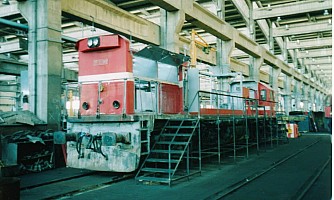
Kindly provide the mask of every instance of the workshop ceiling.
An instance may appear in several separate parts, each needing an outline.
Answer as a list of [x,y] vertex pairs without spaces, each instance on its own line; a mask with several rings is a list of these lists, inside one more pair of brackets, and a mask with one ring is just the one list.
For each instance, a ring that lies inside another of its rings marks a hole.
[[[294,0],[265,0],[253,1],[225,0],[225,7],[224,20],[235,28],[248,35],[250,34],[249,27],[248,7],[252,4],[254,10],[255,24],[255,41],[269,49],[269,24],[273,27],[274,42],[273,53],[282,59],[284,40],[288,43],[288,56],[287,60],[289,65],[293,65],[303,73],[322,81],[327,87],[331,88],[332,84],[332,8],[321,9],[316,6],[316,2],[323,2],[327,0]],[[27,62],[27,31],[22,30],[0,23],[0,54],[9,59],[18,61]],[[154,0],[105,0],[105,1],[133,14],[153,22],[159,25],[160,21],[160,7],[153,4]],[[62,19],[62,32],[72,36],[78,36],[73,39],[80,39],[94,30],[94,34],[106,34],[109,32],[92,27],[93,23],[89,24],[85,23],[63,16]],[[6,13],[0,13],[1,18],[24,25],[28,25],[27,22],[15,8],[17,4],[17,0],[2,0],[2,5],[0,2],[0,11],[10,10]],[[74,40],[69,40],[63,39],[64,66],[76,71],[78,59],[75,50]],[[216,38],[203,30],[199,29],[186,21],[180,34],[181,35],[189,38],[189,32],[194,28],[210,45],[215,46]],[[195,1],[214,13],[217,11],[217,0],[197,0]],[[249,62],[249,55],[240,53],[232,54],[234,58],[246,63]],[[290,13],[289,9],[299,8]],[[275,14],[276,10],[280,10],[280,15]],[[310,7],[306,7],[309,3]],[[305,5],[305,7],[297,5]]]

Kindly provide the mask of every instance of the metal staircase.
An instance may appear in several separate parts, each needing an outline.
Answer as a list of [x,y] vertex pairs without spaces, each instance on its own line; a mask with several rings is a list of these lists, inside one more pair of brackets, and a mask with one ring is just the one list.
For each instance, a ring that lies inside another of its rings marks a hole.
[[[173,180],[174,181],[200,172],[200,167],[194,170],[196,162],[189,162],[192,160],[197,160],[197,164],[200,166],[200,161],[199,156],[196,157],[196,153],[198,154],[199,150],[199,143],[195,144],[192,143],[195,133],[199,133],[199,119],[172,119],[167,121],[163,128],[157,141],[153,146],[149,154],[136,175],[136,181],[143,182],[151,182],[164,183],[170,186]],[[196,149],[195,153],[189,151],[192,150]]]

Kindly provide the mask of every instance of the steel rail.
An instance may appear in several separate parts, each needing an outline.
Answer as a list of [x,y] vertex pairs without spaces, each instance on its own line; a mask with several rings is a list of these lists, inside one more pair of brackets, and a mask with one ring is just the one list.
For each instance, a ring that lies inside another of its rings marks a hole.
[[315,171],[315,172],[300,188],[296,193],[291,199],[296,200],[301,200],[305,195],[311,188],[314,184],[330,162],[331,161],[331,157],[329,157],[325,163]]
[[135,174],[133,173],[130,174],[122,175],[114,177],[113,178],[111,181],[104,182],[97,184],[95,184],[81,188],[68,192],[61,194],[56,195],[45,198],[43,199],[66,199],[71,197],[80,195],[85,193],[94,191],[105,188],[115,183],[133,178],[135,177]]
[[290,155],[285,158],[275,162],[268,168],[260,172],[254,174],[234,184],[233,184],[226,189],[224,189],[213,194],[206,198],[204,199],[207,200],[213,200],[222,199],[226,196],[234,192],[258,178],[275,168],[280,165],[294,157],[303,152],[307,149],[321,141],[319,140],[318,140],[313,143],[301,149],[295,153]]

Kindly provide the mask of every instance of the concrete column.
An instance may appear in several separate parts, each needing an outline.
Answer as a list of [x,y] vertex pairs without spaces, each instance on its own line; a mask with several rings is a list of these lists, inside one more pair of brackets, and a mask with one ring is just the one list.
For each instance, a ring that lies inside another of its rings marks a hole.
[[260,71],[260,69],[264,61],[262,57],[258,58],[253,58],[253,62],[254,63],[250,64],[249,69],[249,79],[255,81],[260,81],[259,77]]
[[61,24],[61,1],[57,0],[32,0],[19,3],[19,8],[23,16],[27,19],[29,27],[29,42],[28,46],[29,52],[29,62],[28,66],[29,74],[30,101],[30,110],[39,117],[39,118],[48,123],[48,127],[56,130],[59,128],[60,120],[60,112],[61,82],[62,60]]
[[319,93],[319,102],[318,109],[316,110],[320,111],[324,111],[324,94],[320,92]]
[[272,67],[271,66],[270,73],[270,84],[274,91],[276,95],[273,97],[275,98],[274,101],[277,102],[276,105],[276,110],[278,110],[278,102],[279,104],[278,99],[278,76],[280,75],[281,71],[281,69],[276,69]]
[[309,89],[309,85],[306,85],[302,83],[301,92],[302,90],[302,96],[303,108],[301,110],[305,112],[306,110],[307,112],[308,108],[309,96],[307,91],[309,91],[306,89]]
[[289,113],[291,110],[291,87],[292,77],[286,75],[285,77],[284,84],[284,110],[286,114],[290,114]]
[[169,12],[161,8],[161,47],[173,52],[179,53],[179,33],[181,32],[185,19],[185,15],[183,11],[177,11]]
[[310,85],[307,91],[309,98],[308,107],[308,111],[313,111],[313,106],[315,102],[315,89],[310,87]]
[[[226,74],[231,73],[230,61],[230,57],[232,52],[235,47],[235,44],[233,40],[228,41],[224,41],[220,39],[217,38],[217,51],[216,58],[217,68],[214,69],[214,73],[221,74]],[[225,0],[218,0],[217,3],[217,16],[221,19],[225,19]],[[229,89],[229,83],[228,79],[224,79],[223,78],[222,83],[220,90],[224,91],[228,91]]]
[[301,86],[301,82],[300,82],[296,80],[295,81],[294,91],[295,101],[295,109],[296,111],[300,111],[301,109],[300,105],[301,99],[301,90],[300,92]]

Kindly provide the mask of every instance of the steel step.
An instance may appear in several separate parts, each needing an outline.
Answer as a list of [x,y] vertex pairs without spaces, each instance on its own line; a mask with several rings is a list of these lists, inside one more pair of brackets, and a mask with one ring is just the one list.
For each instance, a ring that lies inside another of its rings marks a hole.
[[[151,152],[154,153],[169,153],[169,152],[170,151],[166,150],[152,149]],[[170,153],[172,154],[181,154],[185,151],[179,150],[171,150]]]
[[171,181],[167,178],[152,177],[146,176],[141,176],[137,177],[137,180],[140,181],[148,181],[157,182],[164,183],[168,183]]
[[189,137],[193,134],[180,133],[174,134],[176,133],[172,134],[174,133],[163,133],[162,136],[175,136],[173,135],[185,137]]
[[158,168],[143,168],[140,170],[147,172],[163,173],[170,173],[174,172],[174,169],[168,170],[170,169]]
[[[169,161],[169,159],[163,159],[153,158],[149,158],[145,161],[148,162],[157,162],[168,163]],[[170,162],[173,163],[178,163],[179,160],[171,159]]]
[[186,142],[176,142],[164,141],[160,141],[156,143],[159,144],[167,144],[170,145],[168,144],[179,145],[186,145],[190,143]]
[[197,127],[198,126],[167,126],[164,128],[168,128],[179,129],[177,128],[184,129],[193,129]]

